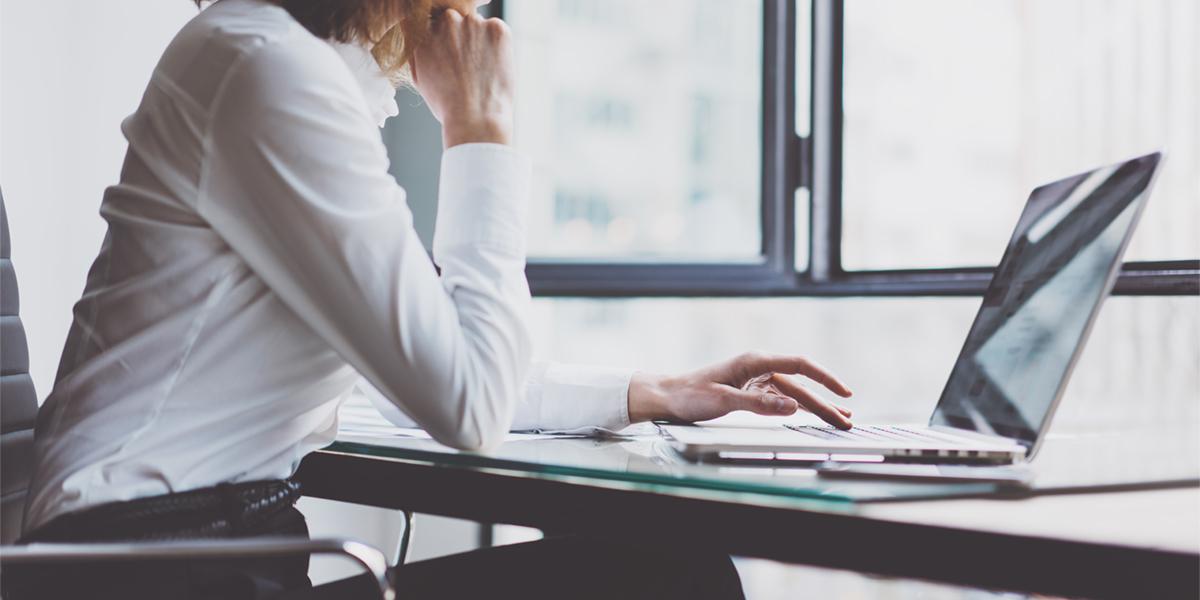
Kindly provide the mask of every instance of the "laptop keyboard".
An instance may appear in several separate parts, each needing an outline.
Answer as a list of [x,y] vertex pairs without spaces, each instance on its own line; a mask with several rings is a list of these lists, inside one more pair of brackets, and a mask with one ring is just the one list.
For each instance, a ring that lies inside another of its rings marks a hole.
[[855,427],[849,430],[841,430],[833,427],[819,426],[808,426],[785,424],[785,428],[822,440],[861,442],[865,441],[872,442],[943,442],[946,441],[935,436],[902,427],[890,426],[867,426]]

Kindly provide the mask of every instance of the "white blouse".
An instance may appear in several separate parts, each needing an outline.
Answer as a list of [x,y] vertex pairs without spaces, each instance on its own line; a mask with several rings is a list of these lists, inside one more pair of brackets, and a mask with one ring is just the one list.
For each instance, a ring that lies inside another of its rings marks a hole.
[[130,145],[119,183],[107,189],[99,211],[110,227],[77,305],[56,382],[39,415],[35,442],[36,468],[24,525],[29,530],[59,514],[98,504],[237,481],[289,477],[304,455],[333,441],[339,405],[363,377],[395,408],[443,443],[468,450],[491,447],[511,428],[624,427],[630,371],[530,363],[529,292],[524,275],[529,163],[506,145],[466,144],[447,149],[442,163],[433,259],[441,268],[440,277],[416,236],[403,190],[392,180],[377,125],[396,110],[390,87],[364,48],[334,46],[313,36],[281,8],[263,0],[219,0],[184,27],[164,52],[137,111],[121,124]]

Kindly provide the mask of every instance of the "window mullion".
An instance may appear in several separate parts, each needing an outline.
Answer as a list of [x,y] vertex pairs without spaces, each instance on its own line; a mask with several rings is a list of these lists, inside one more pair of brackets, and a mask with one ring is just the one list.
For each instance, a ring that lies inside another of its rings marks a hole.
[[810,243],[809,276],[815,282],[832,281],[842,274],[841,257],[842,218],[841,195],[842,159],[842,89],[843,21],[844,8],[842,0],[816,0],[813,5],[813,67],[812,71],[813,109],[811,144],[811,164]]
[[767,264],[783,278],[791,276],[795,260],[794,204],[792,200],[797,179],[797,146],[795,142],[795,3],[791,0],[764,0],[763,15],[763,49],[762,190],[761,212],[763,257]]

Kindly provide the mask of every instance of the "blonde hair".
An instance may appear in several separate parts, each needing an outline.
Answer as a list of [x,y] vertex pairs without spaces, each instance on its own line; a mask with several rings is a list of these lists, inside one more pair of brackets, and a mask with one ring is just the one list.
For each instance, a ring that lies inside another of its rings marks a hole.
[[[423,43],[429,34],[435,0],[270,0],[288,11],[291,16],[317,38],[346,43],[358,43],[369,46],[380,67],[396,85],[409,80],[410,66],[414,50]],[[209,0],[194,0],[198,6]],[[445,5],[444,0],[437,3]]]

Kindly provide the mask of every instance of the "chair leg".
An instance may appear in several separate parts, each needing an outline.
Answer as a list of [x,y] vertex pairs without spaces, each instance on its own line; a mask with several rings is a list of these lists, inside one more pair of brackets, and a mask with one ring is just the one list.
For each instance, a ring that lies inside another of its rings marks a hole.
[[412,534],[415,523],[415,515],[412,511],[406,510],[401,510],[404,517],[404,525],[400,540],[396,564],[397,566],[405,564],[411,544]]

